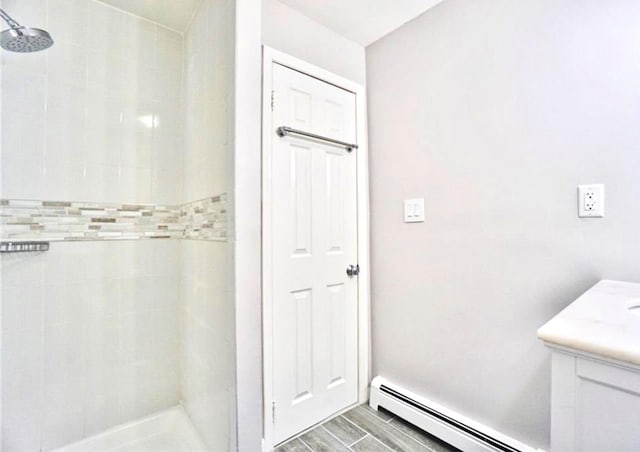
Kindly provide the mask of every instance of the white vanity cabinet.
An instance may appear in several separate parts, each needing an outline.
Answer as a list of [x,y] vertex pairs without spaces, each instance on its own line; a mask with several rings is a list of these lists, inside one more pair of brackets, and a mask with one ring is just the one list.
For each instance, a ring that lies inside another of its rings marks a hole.
[[573,354],[569,351],[552,350],[551,438],[551,452],[613,452],[640,451],[640,368],[622,365]]
[[552,354],[551,433],[551,452],[640,452],[640,319],[634,306],[640,306],[640,284],[611,281],[601,281],[540,329],[538,335],[550,349]]

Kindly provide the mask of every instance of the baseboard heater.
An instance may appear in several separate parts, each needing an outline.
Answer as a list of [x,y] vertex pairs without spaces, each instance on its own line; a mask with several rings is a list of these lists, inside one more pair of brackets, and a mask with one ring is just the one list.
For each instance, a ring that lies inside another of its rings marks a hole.
[[489,451],[512,452],[535,452],[535,449],[451,410],[417,395],[388,381],[381,377],[375,377],[371,385],[370,406],[376,410],[381,407],[449,444],[465,452],[485,452]]

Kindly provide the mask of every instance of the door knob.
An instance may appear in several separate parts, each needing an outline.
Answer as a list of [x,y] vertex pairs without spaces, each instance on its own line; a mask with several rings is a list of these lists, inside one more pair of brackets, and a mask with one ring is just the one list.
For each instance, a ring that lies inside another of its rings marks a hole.
[[351,277],[360,275],[359,274],[360,269],[359,265],[349,265],[346,270],[347,275]]

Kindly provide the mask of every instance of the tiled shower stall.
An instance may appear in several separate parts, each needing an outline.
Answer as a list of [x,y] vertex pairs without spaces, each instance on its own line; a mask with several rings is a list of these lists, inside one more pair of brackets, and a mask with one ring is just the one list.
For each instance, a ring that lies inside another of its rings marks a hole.
[[2,135],[0,189],[1,241],[49,241],[47,252],[1,254],[2,340],[1,381],[2,452],[52,450],[180,404],[209,451],[232,450],[235,439],[234,350],[231,227],[233,157],[232,118],[234,50],[234,0],[203,0],[186,30],[173,30],[95,0],[1,0],[2,8],[26,23],[49,30],[56,42],[48,51],[29,54],[2,52]]

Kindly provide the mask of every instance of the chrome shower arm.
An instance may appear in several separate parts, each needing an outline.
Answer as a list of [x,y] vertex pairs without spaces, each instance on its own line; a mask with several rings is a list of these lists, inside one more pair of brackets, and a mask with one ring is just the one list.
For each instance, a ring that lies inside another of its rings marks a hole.
[[26,53],[36,52],[47,49],[52,46],[54,42],[51,36],[47,31],[36,28],[27,28],[21,25],[4,11],[0,7],[0,17],[11,27],[0,32],[0,48],[13,52]]
[[0,8],[0,16],[11,28],[15,29],[22,28],[22,26],[16,21],[8,15],[5,11]]

